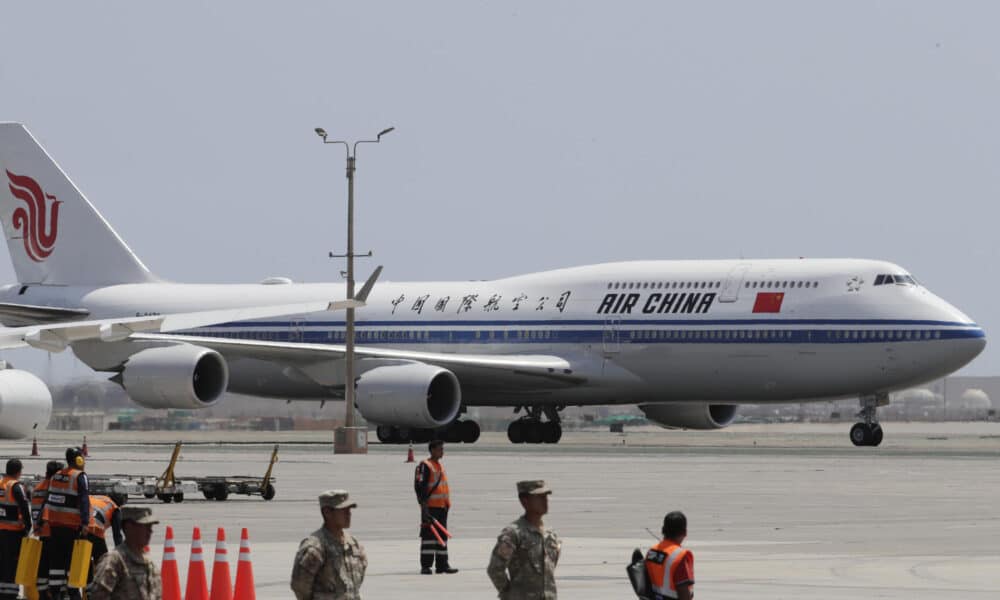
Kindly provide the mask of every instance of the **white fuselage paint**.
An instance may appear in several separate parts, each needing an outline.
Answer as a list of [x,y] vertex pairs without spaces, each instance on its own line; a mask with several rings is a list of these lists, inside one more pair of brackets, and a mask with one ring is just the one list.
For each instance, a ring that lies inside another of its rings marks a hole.
[[[588,379],[584,385],[532,393],[531,402],[571,405],[679,401],[754,403],[820,400],[904,389],[949,374],[971,361],[985,346],[985,334],[970,318],[919,284],[874,284],[879,275],[904,275],[905,269],[882,261],[846,259],[803,259],[797,260],[683,261],[641,261],[585,266],[488,281],[377,283],[365,308],[357,310],[357,346],[478,355],[553,355],[571,362],[574,373]],[[344,298],[344,284],[228,285],[144,283],[92,288],[31,286],[19,296],[19,286],[9,286],[3,295],[5,301],[88,308],[93,318],[178,312]],[[197,334],[256,340],[338,345],[344,344],[344,313],[318,313],[276,320],[234,323],[199,330]],[[329,391],[253,361],[233,365],[230,390],[261,395],[292,397],[330,397]],[[73,347],[82,360],[97,370],[115,369],[136,346],[127,342],[114,344],[90,343]],[[462,391],[467,405],[507,405],[525,402],[513,389]]]

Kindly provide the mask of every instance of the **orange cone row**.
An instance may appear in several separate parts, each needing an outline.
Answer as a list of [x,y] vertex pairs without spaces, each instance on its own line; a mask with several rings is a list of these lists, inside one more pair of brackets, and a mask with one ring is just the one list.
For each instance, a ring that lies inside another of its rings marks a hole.
[[[255,600],[255,588],[249,546],[248,529],[242,528],[238,567],[234,587],[231,582],[224,528],[218,530],[210,593],[206,574],[200,528],[195,527],[193,532],[190,559],[184,600]],[[179,575],[174,542],[173,529],[168,526],[166,530],[162,568],[161,567],[163,600],[181,600]]]

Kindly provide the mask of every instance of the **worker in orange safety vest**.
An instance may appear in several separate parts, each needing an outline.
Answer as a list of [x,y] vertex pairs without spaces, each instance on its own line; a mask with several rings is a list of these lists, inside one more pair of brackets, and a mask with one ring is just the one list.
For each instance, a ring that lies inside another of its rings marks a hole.
[[71,600],[79,600],[81,596],[79,589],[66,587],[75,539],[82,539],[87,537],[90,514],[90,500],[88,479],[84,472],[85,460],[81,449],[71,447],[66,450],[67,466],[56,473],[51,479],[47,495],[42,508],[42,518],[47,521],[51,532],[48,544],[51,550],[48,554],[49,564],[49,583],[50,593],[57,597],[65,588]]
[[32,525],[28,495],[20,481],[22,466],[21,460],[15,458],[7,461],[4,475],[0,479],[0,600],[15,600],[19,593],[19,585],[14,583],[21,543],[24,537],[31,531]]
[[692,551],[680,546],[687,536],[687,519],[681,511],[672,511],[665,516],[662,529],[663,539],[648,551],[645,558],[645,565],[649,583],[651,600],[662,600],[666,599],[689,600],[693,597],[694,572]]
[[415,476],[415,491],[421,511],[421,524],[420,531],[421,547],[420,554],[421,574],[432,574],[432,565],[437,573],[454,574],[459,570],[450,566],[447,547],[447,535],[439,530],[435,530],[434,520],[443,528],[447,528],[447,517],[451,504],[448,480],[443,466],[440,461],[444,453],[444,441],[434,440],[427,445],[431,456],[417,465]]
[[124,541],[119,506],[110,497],[102,495],[90,495],[91,515],[88,527],[87,539],[93,543],[92,558],[92,564],[96,565],[97,561],[108,552],[108,548],[105,537],[105,533],[110,526],[112,530],[115,548]]
[[31,492],[31,513],[34,524],[34,533],[42,543],[42,548],[37,573],[36,588],[41,598],[49,598],[48,592],[49,588],[49,576],[48,555],[51,550],[49,539],[51,532],[46,519],[42,513],[43,507],[48,494],[48,490],[52,477],[66,465],[59,461],[49,461],[46,465],[46,471],[45,478],[35,485]]

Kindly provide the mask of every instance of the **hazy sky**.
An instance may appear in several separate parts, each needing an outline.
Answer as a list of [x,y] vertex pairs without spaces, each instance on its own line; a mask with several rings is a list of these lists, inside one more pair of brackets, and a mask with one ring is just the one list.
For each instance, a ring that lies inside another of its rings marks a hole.
[[[148,266],[160,276],[177,281],[245,282],[278,274],[309,281],[334,280],[343,266],[325,256],[344,247],[346,189],[342,148],[322,145],[312,129],[322,125],[332,136],[358,140],[395,125],[381,145],[360,148],[356,186],[358,251],[373,249],[387,279],[483,279],[557,267],[628,259],[820,257],[880,258],[895,261],[983,325],[993,341],[1000,335],[995,224],[1000,188],[1000,5],[990,2],[473,2],[383,2],[267,3],[229,2],[6,3],[0,25],[0,120],[23,121]],[[1000,353],[995,342],[964,374],[1000,374]],[[1,260],[0,281],[15,281],[9,260]],[[359,279],[377,263],[360,262]]]

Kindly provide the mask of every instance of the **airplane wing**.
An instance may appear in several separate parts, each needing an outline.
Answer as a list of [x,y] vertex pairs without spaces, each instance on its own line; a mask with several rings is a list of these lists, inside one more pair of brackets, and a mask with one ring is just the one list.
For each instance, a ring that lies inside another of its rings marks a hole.
[[0,349],[30,346],[51,352],[61,352],[71,343],[85,340],[122,341],[139,332],[167,332],[184,330],[226,322],[345,309],[363,307],[364,303],[356,299],[330,302],[310,302],[148,316],[77,321],[6,328],[0,328]]
[[[450,370],[458,376],[464,387],[472,388],[502,385],[513,390],[550,389],[575,386],[587,382],[587,377],[579,373],[572,362],[562,357],[547,355],[489,355],[441,353],[355,346],[355,354],[358,360],[396,362],[410,361],[436,365]],[[140,334],[132,337],[134,341],[162,342],[166,341],[188,343],[216,350],[229,359],[255,359],[291,366],[322,385],[342,385],[342,380],[334,378],[338,372],[330,363],[344,359],[346,349],[343,345],[246,340],[186,335]]]

